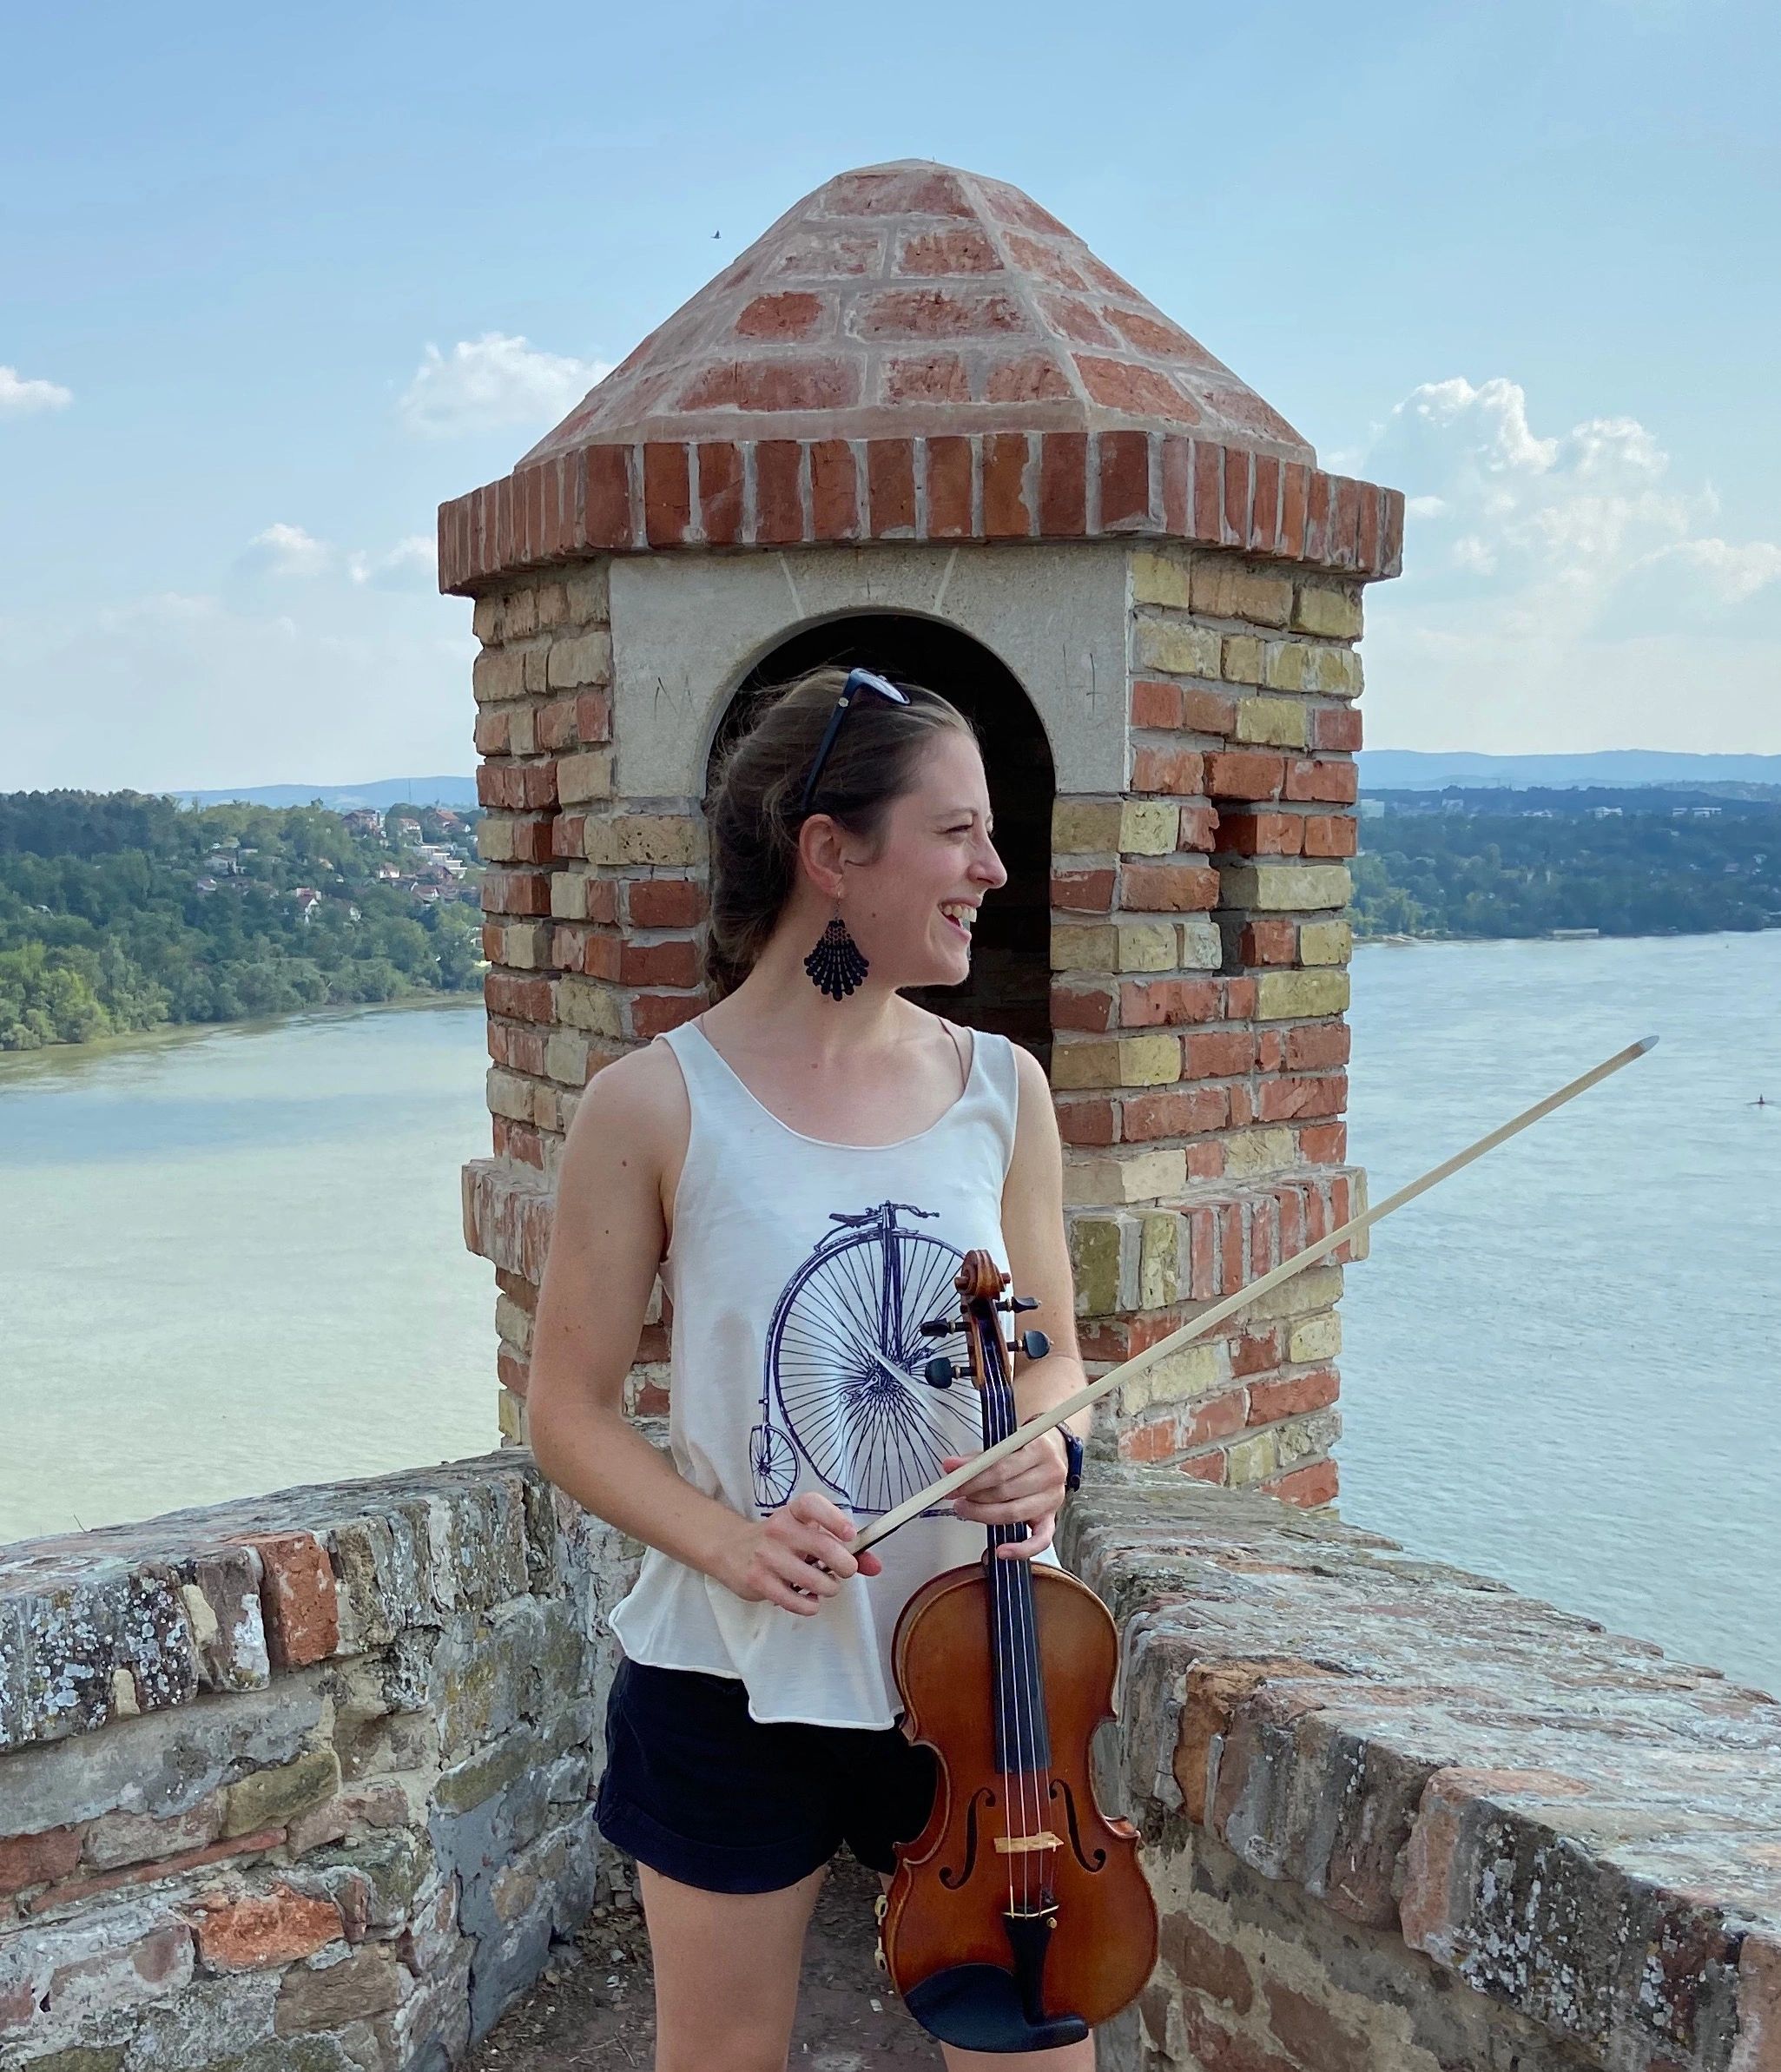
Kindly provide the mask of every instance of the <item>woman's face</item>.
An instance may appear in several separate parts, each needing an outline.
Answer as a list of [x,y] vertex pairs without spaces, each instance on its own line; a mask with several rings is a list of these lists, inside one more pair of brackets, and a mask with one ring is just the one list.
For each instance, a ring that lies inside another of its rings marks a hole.
[[886,848],[875,864],[845,866],[841,913],[874,972],[892,987],[959,985],[970,973],[971,926],[986,895],[1006,883],[1008,874],[991,840],[991,808],[981,758],[974,741],[950,729],[935,736],[922,760],[914,789],[894,801],[888,813]]

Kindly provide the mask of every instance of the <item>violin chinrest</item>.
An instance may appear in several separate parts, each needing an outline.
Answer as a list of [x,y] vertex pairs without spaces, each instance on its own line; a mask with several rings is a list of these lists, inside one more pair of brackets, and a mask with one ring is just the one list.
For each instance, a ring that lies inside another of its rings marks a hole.
[[1086,2038],[1090,2028],[1078,2016],[1064,2015],[1030,2022],[1023,2009],[1019,1986],[1012,1972],[989,1963],[968,1963],[938,1970],[909,1989],[904,1996],[908,2011],[927,2033],[953,2048],[999,2054],[1056,2048]]

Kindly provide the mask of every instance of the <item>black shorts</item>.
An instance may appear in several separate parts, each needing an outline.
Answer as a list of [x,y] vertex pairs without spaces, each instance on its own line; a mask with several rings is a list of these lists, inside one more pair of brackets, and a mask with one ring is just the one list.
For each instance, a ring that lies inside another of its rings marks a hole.
[[707,1891],[737,1893],[776,1891],[795,1884],[828,1861],[844,1841],[861,1864],[887,1873],[895,1869],[892,1842],[914,1838],[932,1810],[936,1778],[933,1752],[908,1743],[899,1726],[879,1730],[755,1721],[748,1712],[746,1688],[740,1679],[621,1660],[606,1708],[606,1765],[595,1806],[597,1822],[609,1842],[667,1877]]

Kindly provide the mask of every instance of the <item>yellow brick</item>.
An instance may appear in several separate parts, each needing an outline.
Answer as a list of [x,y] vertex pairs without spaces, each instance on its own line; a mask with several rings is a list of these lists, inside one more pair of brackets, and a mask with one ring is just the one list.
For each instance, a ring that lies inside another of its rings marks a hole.
[[492,1066],[485,1074],[485,1102],[490,1113],[513,1120],[529,1122],[532,1119],[533,1093],[532,1081],[517,1074]]
[[1051,926],[1049,961],[1052,971],[1109,972],[1118,968],[1118,932],[1111,924],[1069,923],[1053,921]]
[[1316,864],[1247,862],[1220,866],[1222,903],[1256,914],[1342,908],[1349,901],[1353,886],[1347,868],[1337,862]]
[[1113,1206],[1144,1201],[1154,1201],[1179,1194],[1186,1183],[1185,1151],[1161,1150],[1122,1158],[1104,1157],[1066,1165],[1064,1175],[1064,1200],[1067,1204]]
[[498,1429],[504,1443],[517,1446],[525,1444],[524,1401],[503,1386],[498,1398]]
[[1263,679],[1270,689],[1349,696],[1357,696],[1362,687],[1359,657],[1343,648],[1314,646],[1296,641],[1268,643]]
[[1069,1218],[1068,1228],[1078,1315],[1105,1316],[1120,1307],[1122,1222],[1113,1217],[1083,1216]]
[[1222,676],[1226,682],[1260,685],[1263,675],[1263,646],[1260,639],[1253,636],[1226,636],[1223,641],[1222,657]]
[[1173,855],[1177,846],[1180,826],[1180,808],[1164,801],[1129,801],[1124,804],[1120,815],[1118,844],[1121,855]]
[[527,637],[536,633],[538,626],[536,596],[531,584],[524,584],[510,590],[505,600],[504,638],[509,641]]
[[498,962],[514,969],[533,971],[547,968],[551,964],[551,928],[543,921],[510,922],[502,927]]
[[1278,1125],[1238,1132],[1224,1139],[1225,1175],[1233,1178],[1245,1178],[1286,1169],[1296,1162],[1296,1149],[1291,1129]]
[[577,1088],[584,1086],[588,1077],[589,1046],[584,1035],[559,1032],[550,1036],[546,1042],[545,1069],[551,1079]]
[[559,1020],[567,1026],[615,1039],[622,1034],[617,997],[609,987],[577,977],[565,977],[557,983],[557,1000]]
[[560,758],[557,764],[557,789],[559,802],[565,807],[612,795],[614,749],[607,747]]
[[1353,931],[1350,924],[1338,920],[1304,923],[1299,933],[1299,960],[1306,966],[1345,966],[1349,962],[1352,953]]
[[1139,550],[1132,554],[1131,564],[1133,603],[1140,604],[1151,604],[1186,609],[1190,603],[1190,558],[1185,551]]
[[1296,700],[1257,696],[1242,699],[1237,705],[1236,736],[1242,742],[1303,749],[1309,743],[1307,709]]
[[550,689],[567,689],[587,685],[610,685],[612,680],[612,645],[610,633],[601,628],[554,639],[549,649],[547,681]]
[[1321,1363],[1336,1358],[1342,1348],[1341,1321],[1338,1314],[1333,1311],[1310,1317],[1293,1327],[1289,1336],[1289,1360],[1295,1363]]
[[502,599],[493,596],[485,596],[476,599],[473,609],[472,630],[476,638],[485,647],[498,644],[502,637]]
[[1122,801],[1060,797],[1054,799],[1052,817],[1052,845],[1053,856],[1111,854],[1118,851],[1123,810]]
[[1217,632],[1184,622],[1148,619],[1139,621],[1138,630],[1138,659],[1143,669],[1168,674],[1218,678],[1221,657],[1221,637]]
[[1358,592],[1307,584],[1302,586],[1295,603],[1291,624],[1296,630],[1326,637],[1343,639],[1358,638],[1362,630],[1362,606]]
[[1345,1012],[1349,1001],[1349,980],[1346,970],[1318,969],[1264,973],[1257,978],[1257,1020],[1268,1020],[1325,1016]]
[[549,630],[564,624],[569,618],[569,610],[566,588],[562,581],[546,581],[535,585],[534,595],[538,624],[540,630]]
[[1162,1032],[1117,1038],[1117,1084],[1120,1087],[1138,1087],[1173,1083],[1180,1078],[1181,1053],[1179,1039],[1171,1033]]
[[567,577],[564,585],[570,619],[576,624],[607,623],[610,617],[609,562],[604,558]]
[[1118,1389],[1122,1417],[1128,1418],[1156,1404],[1188,1401],[1219,1385],[1227,1376],[1218,1345],[1195,1342],[1167,1356]]
[[1108,1087],[1117,1083],[1118,1066],[1118,1039],[1092,1037],[1068,1041],[1058,1040],[1052,1044],[1049,1079],[1054,1090],[1072,1090]]
[[1177,954],[1179,968],[1185,970],[1216,971],[1221,969],[1223,962],[1223,941],[1217,926],[1209,919],[1197,917],[1180,922],[1180,948]]
[[529,706],[518,706],[514,709],[508,717],[508,750],[511,755],[520,757],[536,753],[536,710]]
[[498,1335],[523,1356],[529,1353],[534,1330],[534,1320],[531,1314],[510,1297],[503,1293],[498,1294],[495,1307],[495,1317]]
[[589,817],[584,832],[584,853],[589,861],[604,865],[645,864],[689,865],[701,860],[703,836],[699,826],[689,817],[613,815]]
[[1179,1296],[1178,1245],[1182,1218],[1175,1212],[1144,1215],[1142,1220],[1138,1267],[1138,1306],[1144,1309],[1162,1308],[1175,1303]]
[[485,862],[505,862],[513,860],[516,852],[515,823],[511,817],[495,814],[485,814],[477,827],[477,842],[479,857]]
[[1235,617],[1269,626],[1283,627],[1287,624],[1292,599],[1291,579],[1283,576],[1260,573],[1229,557],[1200,556],[1193,568],[1193,610],[1216,617]]
[[1177,968],[1180,933],[1173,922],[1131,922],[1118,925],[1117,969],[1121,972],[1162,972]]
[[1333,1308],[1342,1292],[1343,1278],[1342,1268],[1321,1264],[1306,1269],[1249,1304],[1243,1314],[1260,1321],[1303,1316]]
[[474,700],[478,703],[502,702],[521,696],[524,690],[523,657],[518,650],[505,649],[489,649],[478,656],[472,666],[472,686]]
[[1274,1431],[1266,1430],[1233,1442],[1228,1449],[1226,1479],[1230,1487],[1239,1487],[1261,1482],[1275,1473],[1278,1463]]

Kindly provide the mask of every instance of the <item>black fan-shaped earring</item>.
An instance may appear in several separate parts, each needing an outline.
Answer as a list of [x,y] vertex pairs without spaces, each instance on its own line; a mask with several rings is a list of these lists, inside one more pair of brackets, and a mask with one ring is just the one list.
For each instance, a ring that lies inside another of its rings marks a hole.
[[838,1001],[856,989],[870,967],[841,918],[838,901],[834,914],[816,945],[803,960],[805,970],[820,991]]

